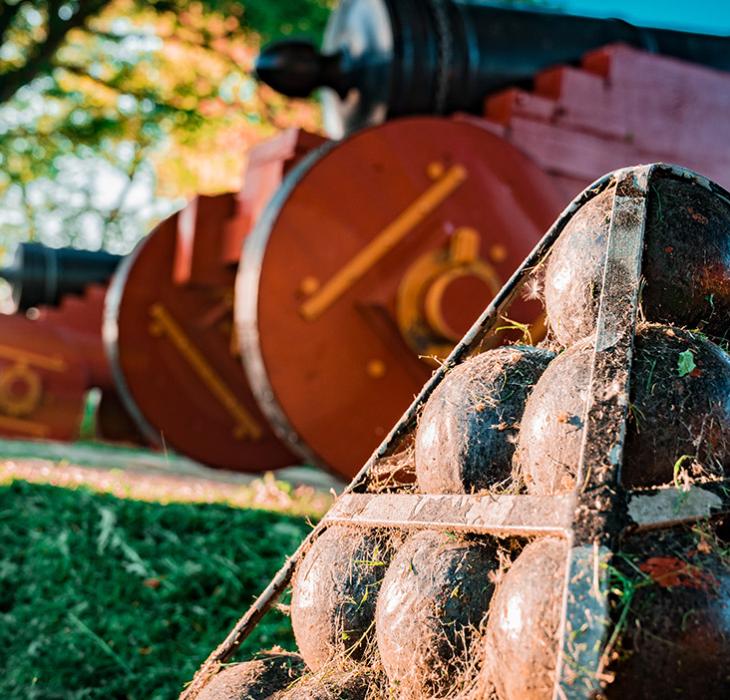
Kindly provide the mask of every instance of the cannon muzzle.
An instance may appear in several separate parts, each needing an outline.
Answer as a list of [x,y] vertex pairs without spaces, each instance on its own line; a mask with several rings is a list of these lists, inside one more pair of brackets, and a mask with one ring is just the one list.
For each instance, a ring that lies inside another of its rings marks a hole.
[[24,242],[17,247],[12,265],[0,270],[0,276],[8,281],[12,287],[14,301],[18,310],[23,311],[39,305],[57,306],[65,294],[81,294],[88,285],[95,283],[106,283],[114,273],[122,257],[102,251],[91,251],[69,248],[53,248],[37,243]]

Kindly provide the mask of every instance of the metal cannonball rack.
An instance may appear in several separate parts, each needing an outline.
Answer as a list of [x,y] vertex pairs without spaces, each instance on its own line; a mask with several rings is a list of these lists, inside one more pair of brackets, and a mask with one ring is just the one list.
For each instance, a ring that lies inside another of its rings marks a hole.
[[[346,524],[372,528],[431,529],[503,537],[561,536],[569,541],[554,700],[583,700],[597,696],[605,685],[606,648],[611,632],[608,565],[623,535],[689,523],[730,513],[730,481],[722,480],[677,490],[674,486],[630,491],[620,484],[629,402],[634,336],[638,310],[648,195],[653,176],[660,172],[687,179],[730,201],[730,194],[696,173],[674,166],[655,164],[616,171],[596,181],[570,204],[408,408],[404,415],[329,511],[204,664],[179,700],[193,700],[218,668],[229,659],[290,582],[295,566],[312,541],[329,525]],[[575,491],[548,496],[524,495],[433,495],[365,492],[375,464],[397,453],[404,440],[415,428],[420,409],[449,371],[479,350],[534,268],[544,261],[573,214],[598,194],[616,185],[605,259],[588,394],[583,420],[581,447]]]

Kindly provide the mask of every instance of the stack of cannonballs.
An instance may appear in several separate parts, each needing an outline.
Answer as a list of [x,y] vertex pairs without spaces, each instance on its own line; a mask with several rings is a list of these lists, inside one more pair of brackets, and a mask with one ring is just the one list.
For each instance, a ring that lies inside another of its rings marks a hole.
[[[302,660],[270,662],[287,665],[288,674],[254,676],[246,663],[223,672],[251,676],[248,687],[237,694],[200,694],[206,700],[256,698],[498,698],[502,700],[552,699],[568,542],[555,537],[520,540],[429,531],[398,532],[338,526],[325,530],[301,561],[293,585],[291,617]],[[519,493],[551,495],[574,489],[607,237],[615,189],[610,186],[575,212],[550,254],[544,270],[544,296],[551,335],[542,347],[513,345],[475,355],[446,375],[423,409],[415,437],[415,470],[420,494]],[[722,478],[730,462],[730,358],[722,346],[730,328],[730,202],[694,182],[660,170],[650,188],[641,292],[622,479],[627,488],[638,489]],[[627,537],[611,565],[613,629],[606,655],[607,698],[730,698],[730,545],[722,523],[704,523]]]

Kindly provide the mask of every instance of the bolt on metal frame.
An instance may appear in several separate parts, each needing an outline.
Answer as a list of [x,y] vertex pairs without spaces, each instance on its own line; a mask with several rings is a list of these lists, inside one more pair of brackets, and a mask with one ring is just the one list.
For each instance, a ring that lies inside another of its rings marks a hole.
[[[331,524],[350,524],[364,527],[447,530],[481,535],[533,537],[562,536],[569,542],[554,694],[554,700],[587,700],[600,694],[605,681],[606,647],[611,631],[608,566],[622,535],[697,521],[730,513],[730,479],[692,486],[687,490],[666,487],[637,491],[622,488],[621,469],[629,401],[635,327],[637,318],[648,195],[652,179],[658,173],[692,181],[730,202],[730,194],[700,175],[676,166],[655,164],[618,170],[601,178],[572,201],[418,395],[406,412],[339,498],[218,647],[209,656],[179,700],[193,700],[222,663],[229,659],[289,584],[297,563],[316,537]],[[606,251],[575,491],[547,496],[525,495],[440,495],[366,492],[371,471],[378,462],[397,453],[404,439],[414,430],[423,405],[451,369],[479,351],[534,268],[544,261],[573,214],[609,187],[616,187]]]

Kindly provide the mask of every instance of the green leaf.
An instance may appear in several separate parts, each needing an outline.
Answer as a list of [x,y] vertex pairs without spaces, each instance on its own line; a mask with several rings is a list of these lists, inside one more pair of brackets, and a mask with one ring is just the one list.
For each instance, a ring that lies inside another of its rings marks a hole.
[[694,371],[696,367],[693,354],[691,350],[687,350],[679,354],[677,369],[680,377],[684,377]]
[[685,461],[694,459],[694,455],[681,455],[676,461],[673,468],[673,478],[674,484],[676,488],[680,488],[681,486],[680,478],[682,466]]

